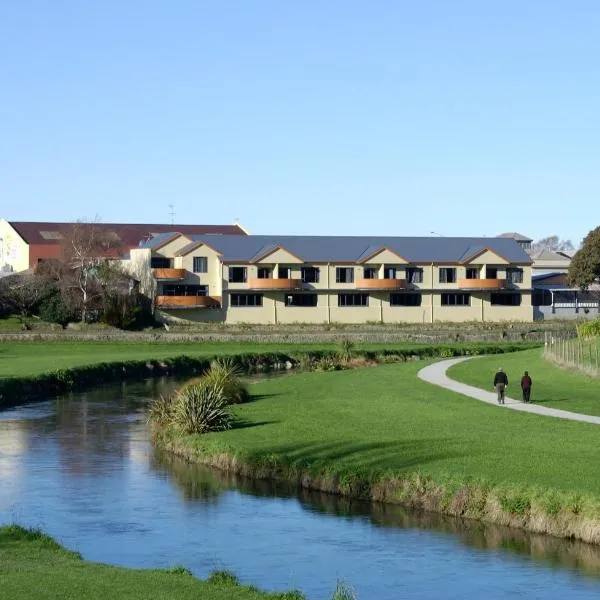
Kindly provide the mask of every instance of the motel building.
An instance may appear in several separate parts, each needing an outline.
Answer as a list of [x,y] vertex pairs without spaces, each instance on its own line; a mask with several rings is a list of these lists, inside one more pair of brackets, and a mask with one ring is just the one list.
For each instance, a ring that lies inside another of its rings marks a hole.
[[153,300],[157,318],[166,321],[278,324],[283,323],[358,323],[373,322],[392,323],[527,321],[533,321],[531,258],[516,240],[507,238],[282,236],[201,235],[166,232],[142,242],[129,252],[124,264],[140,284],[140,290]]

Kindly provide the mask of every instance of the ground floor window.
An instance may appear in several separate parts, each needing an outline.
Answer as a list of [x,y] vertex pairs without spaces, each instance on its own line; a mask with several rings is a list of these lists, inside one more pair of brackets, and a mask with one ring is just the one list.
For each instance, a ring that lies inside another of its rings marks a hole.
[[172,296],[204,296],[208,295],[208,286],[204,285],[192,285],[173,284],[169,285],[163,285],[161,293],[157,295]]
[[441,293],[441,306],[470,306],[471,296],[467,293]]
[[521,293],[491,293],[490,299],[491,305],[498,306],[521,306]]
[[261,307],[263,304],[263,294],[231,294],[230,298],[230,302],[231,306],[236,307]]
[[345,294],[338,294],[338,307],[361,306],[368,306],[368,301],[369,297],[368,294],[352,293]]
[[422,295],[418,293],[391,293],[390,296],[390,306],[421,306],[422,300]]
[[292,307],[313,307],[317,306],[317,301],[318,299],[317,294],[290,294],[285,296],[285,305]]

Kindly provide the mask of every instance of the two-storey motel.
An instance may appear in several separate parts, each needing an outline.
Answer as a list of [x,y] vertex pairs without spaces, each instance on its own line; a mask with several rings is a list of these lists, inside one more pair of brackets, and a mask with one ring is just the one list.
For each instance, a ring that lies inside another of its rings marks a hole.
[[141,283],[141,289],[153,298],[158,314],[167,319],[237,323],[329,323],[471,321],[532,320],[531,287],[531,259],[515,240],[503,238],[449,238],[385,237],[185,235],[165,232],[131,250],[128,265],[131,272]]

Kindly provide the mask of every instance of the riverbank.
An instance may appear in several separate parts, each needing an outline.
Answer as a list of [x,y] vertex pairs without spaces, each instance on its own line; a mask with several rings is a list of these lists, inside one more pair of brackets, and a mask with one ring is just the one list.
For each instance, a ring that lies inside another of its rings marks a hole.
[[[132,380],[155,376],[196,374],[205,370],[213,359],[220,356],[229,356],[244,372],[262,372],[275,369],[290,368],[302,363],[337,356],[341,346],[332,344],[261,344],[191,343],[181,344],[110,342],[36,342],[0,344],[0,407],[6,407],[111,381]],[[480,343],[441,345],[409,344],[357,344],[352,350],[356,357],[370,362],[401,361],[424,358],[503,353],[538,345],[531,343],[498,344]]]
[[516,413],[481,404],[417,380],[416,373],[423,364],[407,363],[366,369],[329,373],[301,373],[283,380],[258,382],[251,387],[254,401],[234,408],[240,426],[225,432],[195,436],[180,436],[170,429],[155,432],[158,445],[189,460],[245,476],[286,481],[308,488],[354,498],[399,504],[428,511],[475,519],[600,544],[600,457],[596,426]]
[[44,598],[103,600],[110,598],[133,600],[152,598],[170,599],[235,600],[301,600],[305,597],[300,592],[267,593],[250,586],[241,585],[234,576],[226,572],[215,572],[205,581],[194,578],[188,570],[181,567],[164,570],[125,569],[86,561],[77,553],[65,549],[54,540],[40,532],[13,525],[0,528],[0,551],[1,597],[5,600],[32,600]]

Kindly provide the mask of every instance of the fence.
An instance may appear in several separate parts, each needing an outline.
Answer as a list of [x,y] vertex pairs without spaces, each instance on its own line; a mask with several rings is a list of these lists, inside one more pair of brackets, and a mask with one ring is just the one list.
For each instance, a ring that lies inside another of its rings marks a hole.
[[547,333],[545,335],[545,347],[544,354],[546,358],[559,365],[574,369],[594,377],[600,377],[600,337],[594,337],[586,338],[570,336],[558,336]]

